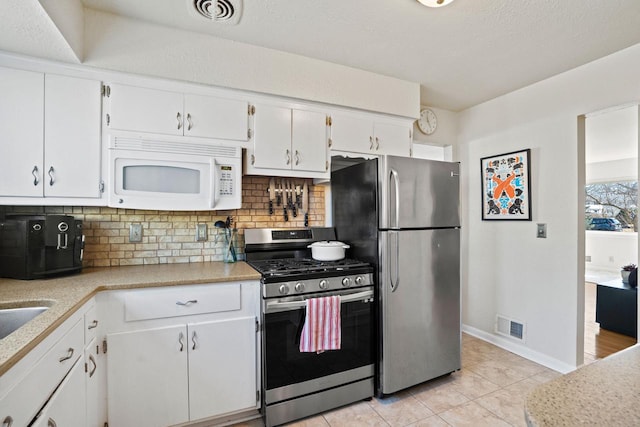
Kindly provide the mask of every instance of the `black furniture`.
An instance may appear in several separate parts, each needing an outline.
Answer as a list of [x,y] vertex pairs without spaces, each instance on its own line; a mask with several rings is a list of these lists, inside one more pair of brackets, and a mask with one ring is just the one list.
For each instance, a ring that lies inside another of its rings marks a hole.
[[637,338],[637,288],[633,288],[628,285],[623,283],[621,279],[610,281],[597,284],[596,303],[596,320],[600,325],[600,327],[608,330]]

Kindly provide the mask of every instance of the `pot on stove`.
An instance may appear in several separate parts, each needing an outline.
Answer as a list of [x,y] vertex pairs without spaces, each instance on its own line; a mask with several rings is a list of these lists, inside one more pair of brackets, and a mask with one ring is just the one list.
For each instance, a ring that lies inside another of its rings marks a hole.
[[333,261],[340,260],[345,258],[345,250],[351,246],[339,241],[317,241],[306,247],[311,249],[313,259],[321,261]]

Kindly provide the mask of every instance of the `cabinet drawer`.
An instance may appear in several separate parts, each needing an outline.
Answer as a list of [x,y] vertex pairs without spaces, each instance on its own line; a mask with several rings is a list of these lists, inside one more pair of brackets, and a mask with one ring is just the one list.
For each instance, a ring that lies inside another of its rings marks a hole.
[[84,338],[82,321],[78,320],[69,332],[62,337],[35,365],[33,369],[14,387],[0,403],[0,420],[4,420],[8,416],[12,417],[14,426],[26,426],[38,412],[74,364],[83,353],[83,346]]
[[125,307],[125,321],[133,321],[211,313],[241,310],[241,284],[218,284],[220,285],[196,286],[182,286],[174,288],[150,289],[128,292],[124,299]]

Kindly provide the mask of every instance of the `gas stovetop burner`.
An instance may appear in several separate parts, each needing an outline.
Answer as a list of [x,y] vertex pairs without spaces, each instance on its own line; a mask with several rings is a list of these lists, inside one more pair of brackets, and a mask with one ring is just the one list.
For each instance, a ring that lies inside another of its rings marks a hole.
[[305,258],[301,259],[289,258],[276,259],[248,261],[249,264],[264,275],[292,275],[301,274],[309,272],[345,272],[352,268],[363,267],[369,266],[369,264],[360,261],[349,259],[345,259],[334,261],[321,261]]

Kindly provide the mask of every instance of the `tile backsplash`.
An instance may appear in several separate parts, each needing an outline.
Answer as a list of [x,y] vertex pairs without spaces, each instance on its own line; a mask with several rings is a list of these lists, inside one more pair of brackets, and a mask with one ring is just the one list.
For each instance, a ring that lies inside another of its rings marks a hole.
[[[232,217],[232,228],[238,229],[233,241],[237,253],[243,253],[244,241],[244,229],[251,228],[286,227],[304,227],[304,218],[300,213],[295,219],[289,211],[289,221],[284,221],[282,209],[274,205],[274,215],[269,215],[269,177],[244,176],[242,186],[243,200],[241,209],[224,211],[161,211],[122,209],[102,207],[12,206],[3,208],[6,213],[52,213],[73,215],[76,219],[82,219],[85,237],[84,267],[94,267],[215,261],[223,260],[225,245],[224,230],[214,227],[214,223],[219,220],[225,221],[228,215]],[[299,185],[307,182],[309,189],[309,226],[323,226],[325,222],[325,193],[323,185],[313,185],[312,179],[289,179]],[[132,223],[142,223],[142,241],[138,243],[129,243],[129,228]],[[208,240],[196,242],[196,226],[200,223],[206,223],[208,230]]]

